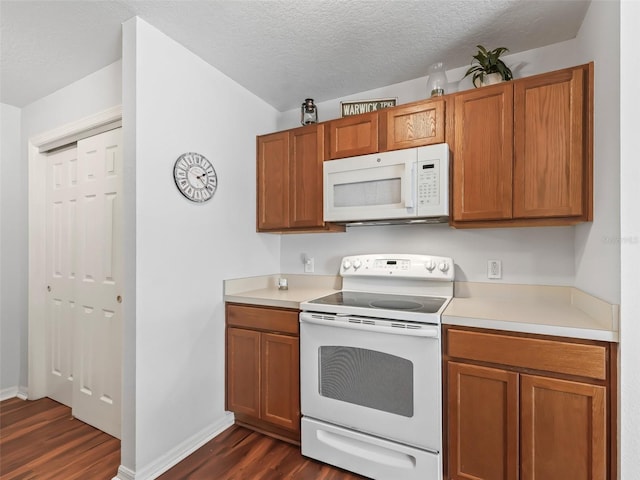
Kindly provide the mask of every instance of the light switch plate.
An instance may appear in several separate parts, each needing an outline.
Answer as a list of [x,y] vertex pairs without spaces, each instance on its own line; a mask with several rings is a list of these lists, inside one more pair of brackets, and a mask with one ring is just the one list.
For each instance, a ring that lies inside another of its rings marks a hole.
[[314,258],[312,257],[307,257],[305,262],[304,263],[304,269],[305,273],[314,273]]

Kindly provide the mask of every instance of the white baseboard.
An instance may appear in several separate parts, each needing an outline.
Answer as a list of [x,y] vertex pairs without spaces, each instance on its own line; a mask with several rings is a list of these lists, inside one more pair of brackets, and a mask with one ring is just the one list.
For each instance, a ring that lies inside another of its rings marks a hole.
[[120,465],[118,469],[118,471],[116,477],[113,477],[112,480],[135,480],[135,472],[121,465]]
[[234,424],[234,415],[229,412],[225,412],[224,416],[220,419],[184,441],[152,463],[135,472],[121,465],[116,476],[111,480],[153,480],[187,457],[199,448]]
[[18,388],[18,390],[17,397],[23,400],[27,400],[28,398],[28,387],[22,386]]
[[0,402],[11,398],[17,397],[23,400],[27,400],[27,387],[23,387],[13,386],[15,387],[10,387],[0,390]]

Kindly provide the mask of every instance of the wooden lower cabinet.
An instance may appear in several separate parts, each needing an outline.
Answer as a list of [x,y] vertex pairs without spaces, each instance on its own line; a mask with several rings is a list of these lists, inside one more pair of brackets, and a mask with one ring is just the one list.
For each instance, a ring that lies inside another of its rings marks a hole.
[[516,480],[518,476],[518,374],[509,371],[454,362],[448,362],[449,393],[449,469],[451,479],[473,479]]
[[261,387],[261,404],[260,419],[294,432],[299,432],[300,409],[299,402],[299,339],[295,337],[266,333],[261,333],[261,372],[262,376]]
[[[615,462],[616,346],[607,342],[585,341],[536,335],[512,334],[485,330],[446,326],[443,334],[446,381],[445,400],[445,435],[447,441],[445,477],[454,480],[613,480],[615,476]],[[582,352],[583,361],[577,366],[567,365],[571,350]],[[556,355],[565,355],[561,363],[552,358],[557,343]],[[564,372],[579,371],[581,376]]]
[[235,413],[236,423],[293,443],[299,443],[300,439],[299,353],[298,312],[294,310],[227,304],[226,388],[226,409]]
[[521,375],[520,387],[521,395],[521,480],[606,479],[607,475],[606,409],[606,388],[602,386],[530,375]]

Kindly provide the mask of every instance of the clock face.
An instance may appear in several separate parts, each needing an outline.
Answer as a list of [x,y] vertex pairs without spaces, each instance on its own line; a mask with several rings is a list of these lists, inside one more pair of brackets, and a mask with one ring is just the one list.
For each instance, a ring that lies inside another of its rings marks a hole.
[[188,152],[179,156],[175,163],[174,170],[174,177],[176,185],[182,194],[188,199],[195,202],[206,202],[212,198],[217,188],[217,176],[214,168],[210,161],[201,154],[193,152]]

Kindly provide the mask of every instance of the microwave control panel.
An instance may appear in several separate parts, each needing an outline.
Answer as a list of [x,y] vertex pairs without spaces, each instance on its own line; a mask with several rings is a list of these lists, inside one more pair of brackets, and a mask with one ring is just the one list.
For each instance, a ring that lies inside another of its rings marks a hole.
[[447,216],[449,207],[449,152],[448,145],[443,143],[417,148],[417,159],[415,175],[415,191],[416,213],[418,217]]
[[417,192],[418,210],[425,207],[438,206],[440,203],[440,162],[438,159],[419,161],[417,165],[418,172],[417,175]]

